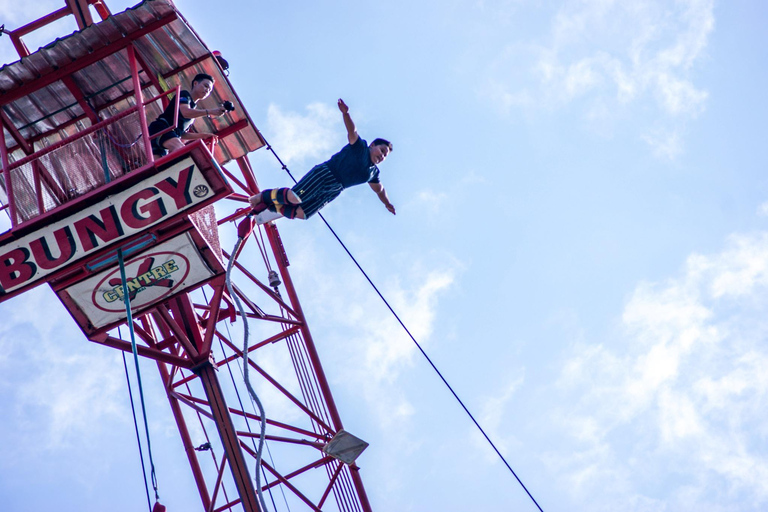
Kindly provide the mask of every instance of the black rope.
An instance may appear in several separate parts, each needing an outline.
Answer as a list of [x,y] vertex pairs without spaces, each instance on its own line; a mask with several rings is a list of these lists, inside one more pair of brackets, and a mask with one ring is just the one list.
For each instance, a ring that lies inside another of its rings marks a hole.
[[122,284],[123,296],[127,315],[126,322],[128,326],[138,385],[140,401],[144,423],[145,434],[147,441],[148,456],[150,467],[150,475],[156,501],[159,501],[158,486],[155,468],[153,460],[148,423],[139,363],[138,355],[133,326],[133,320],[126,275],[124,258],[122,248],[118,248],[117,253]]
[[543,512],[540,506],[514,471],[504,457],[466,406],[412,334],[389,303],[370,278],[362,267],[343,242],[324,217],[318,212],[323,221],[334,236],[367,280],[393,315],[434,370],[453,395],[470,418],[522,487],[540,511]]
[[[384,303],[411,339],[421,353],[440,378],[484,437],[539,510],[543,512],[541,507],[481,426],[430,358],[380,291],[328,222],[319,211],[318,214],[330,231]],[[297,182],[287,167],[274,150],[271,145],[267,144],[267,149],[271,151],[283,168],[295,183]]]
[[[128,390],[137,441],[138,445],[142,469],[142,473],[144,480],[146,494],[149,511],[152,508],[149,490],[149,486],[146,475],[146,468],[143,455],[143,451],[140,436],[133,397],[132,390],[126,358],[125,352],[121,351],[122,355]],[[118,328],[118,337],[122,339],[119,327]]]

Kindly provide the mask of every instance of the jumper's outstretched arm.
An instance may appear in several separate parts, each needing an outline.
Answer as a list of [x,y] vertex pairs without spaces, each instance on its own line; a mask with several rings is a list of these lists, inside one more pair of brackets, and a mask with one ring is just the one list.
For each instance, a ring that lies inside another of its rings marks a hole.
[[379,183],[369,183],[370,188],[375,192],[380,200],[385,206],[389,212],[390,212],[394,215],[396,212],[394,205],[390,202],[383,184]]
[[343,120],[348,134],[348,140],[350,144],[354,144],[359,138],[355,125],[349,114],[349,108],[342,99],[338,99],[338,109],[342,112],[343,116]]

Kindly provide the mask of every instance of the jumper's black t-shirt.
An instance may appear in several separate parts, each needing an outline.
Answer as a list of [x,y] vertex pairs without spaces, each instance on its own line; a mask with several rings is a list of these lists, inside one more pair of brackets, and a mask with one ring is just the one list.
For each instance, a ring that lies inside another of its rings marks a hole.
[[331,171],[338,181],[346,188],[368,182],[371,183],[379,183],[379,169],[371,160],[367,142],[358,136],[358,140],[353,144],[348,144],[340,151],[331,157],[325,164]]

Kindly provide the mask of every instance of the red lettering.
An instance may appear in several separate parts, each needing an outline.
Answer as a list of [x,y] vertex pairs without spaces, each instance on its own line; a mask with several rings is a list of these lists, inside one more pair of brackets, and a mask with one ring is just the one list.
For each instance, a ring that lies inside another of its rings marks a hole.
[[114,206],[110,206],[103,209],[99,212],[101,219],[97,218],[96,215],[90,215],[74,222],[75,230],[85,252],[89,251],[99,246],[98,238],[101,242],[106,243],[116,239],[124,234]]
[[188,168],[183,170],[179,174],[177,181],[170,177],[156,183],[156,187],[169,196],[174,200],[177,209],[180,210],[192,203],[192,199],[190,193],[190,189],[192,181],[192,173],[193,165]]
[[120,211],[123,221],[130,227],[136,229],[141,229],[148,226],[164,217],[168,213],[161,198],[157,198],[140,205],[141,202],[152,198],[160,193],[158,189],[153,187],[149,187],[138,192],[129,197],[123,204]]
[[58,250],[59,257],[53,257],[46,235],[30,242],[30,248],[35,261],[40,268],[47,270],[53,269],[63,264],[68,261],[74,256],[76,249],[75,241],[69,226],[66,226],[55,231],[54,236]]
[[37,268],[35,264],[29,261],[30,251],[25,248],[16,248],[0,257],[0,285],[5,291],[22,285],[33,277],[37,273]]

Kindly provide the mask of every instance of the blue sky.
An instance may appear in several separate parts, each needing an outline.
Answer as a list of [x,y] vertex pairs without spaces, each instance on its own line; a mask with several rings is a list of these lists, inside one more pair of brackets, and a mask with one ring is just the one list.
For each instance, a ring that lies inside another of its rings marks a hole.
[[[768,392],[765,308],[768,283],[768,181],[766,177],[766,5],[758,1],[654,0],[350,2],[180,2],[178,7],[207,44],[230,60],[232,82],[254,121],[297,176],[338,150],[346,141],[335,99],[344,98],[363,138],[387,137],[396,149],[382,166],[382,179],[399,213],[393,218],[365,187],[349,190],[323,212],[463,398],[545,510],[636,511],[756,511],[768,508],[768,432],[764,413]],[[536,510],[402,332],[318,218],[279,225],[292,264],[291,270],[347,429],[372,444],[359,461],[374,510]],[[112,351],[87,343],[50,291],[42,287],[0,305],[0,439],[0,494],[13,512],[39,509],[136,511],[145,503],[120,358]],[[151,425],[162,495],[170,510],[200,509],[168,406],[147,364]],[[5,25],[13,28],[61,6],[48,0],[26,5],[0,0]],[[264,188],[288,183],[288,178],[264,150],[252,155],[258,178]],[[33,49],[73,29],[29,40]],[[1,38],[2,61],[13,61],[11,43]],[[108,2],[114,12],[132,3]],[[234,234],[221,232],[226,247]]]

